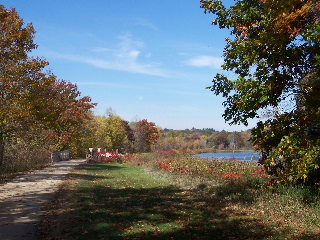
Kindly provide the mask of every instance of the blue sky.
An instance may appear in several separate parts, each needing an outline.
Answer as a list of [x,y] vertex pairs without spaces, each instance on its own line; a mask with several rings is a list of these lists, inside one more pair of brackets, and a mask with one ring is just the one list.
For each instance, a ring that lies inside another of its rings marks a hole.
[[[43,57],[48,60],[53,73],[60,78],[77,84],[83,96],[88,95],[98,104],[94,112],[103,116],[109,107],[128,122],[137,119],[148,119],[163,128],[177,129],[196,128],[211,128],[230,131],[243,130],[253,126],[229,126],[221,116],[224,110],[222,103],[223,99],[214,95],[205,88],[211,84],[212,79],[217,72],[221,72],[222,57],[225,40],[229,33],[210,24],[214,15],[204,13],[200,6],[199,0],[115,0],[57,0],[53,1],[33,0],[4,0],[0,2],[8,8],[14,6],[25,23],[32,22],[36,31],[35,41],[39,46],[37,50],[33,51],[32,55]],[[227,4],[234,2],[227,0]]]

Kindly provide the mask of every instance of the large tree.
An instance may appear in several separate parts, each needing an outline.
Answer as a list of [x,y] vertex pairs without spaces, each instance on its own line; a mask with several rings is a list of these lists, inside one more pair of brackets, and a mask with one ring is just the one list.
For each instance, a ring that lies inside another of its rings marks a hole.
[[88,111],[95,106],[89,97],[81,97],[76,85],[59,79],[49,71],[44,70],[49,63],[45,60],[37,57],[28,56],[38,46],[33,42],[35,31],[32,24],[25,24],[14,8],[7,9],[2,5],[0,5],[0,165],[4,166],[5,145],[9,143],[25,141],[26,142],[35,142],[40,140],[42,144],[50,138],[56,147],[63,148],[67,146],[72,136],[77,133],[77,129],[84,121],[88,116]]
[[316,177],[319,166],[320,146],[318,129],[320,122],[320,102],[318,98],[320,91],[320,26],[319,22],[320,14],[320,2],[316,0],[238,0],[228,8],[219,0],[201,0],[201,6],[208,12],[215,14],[214,24],[231,30],[231,37],[226,39],[227,43],[224,52],[224,59],[223,70],[232,71],[237,75],[233,80],[222,74],[217,74],[210,89],[217,95],[222,94],[226,99],[224,104],[226,108],[223,117],[231,124],[248,124],[248,119],[258,117],[262,115],[269,117],[263,121],[259,121],[253,131],[253,141],[262,153],[261,161],[269,171],[286,181],[296,181],[300,180],[312,182],[320,180]]

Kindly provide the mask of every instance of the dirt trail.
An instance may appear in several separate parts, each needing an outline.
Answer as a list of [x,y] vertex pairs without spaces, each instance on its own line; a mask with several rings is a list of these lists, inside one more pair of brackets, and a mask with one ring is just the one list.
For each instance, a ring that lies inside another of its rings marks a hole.
[[15,240],[32,239],[35,232],[38,221],[43,213],[42,210],[44,206],[53,196],[55,191],[58,189],[59,185],[65,176],[77,165],[85,163],[85,160],[72,160],[68,161],[63,161],[55,163],[55,164],[44,169],[38,170],[28,174],[23,175],[0,187],[0,240]]

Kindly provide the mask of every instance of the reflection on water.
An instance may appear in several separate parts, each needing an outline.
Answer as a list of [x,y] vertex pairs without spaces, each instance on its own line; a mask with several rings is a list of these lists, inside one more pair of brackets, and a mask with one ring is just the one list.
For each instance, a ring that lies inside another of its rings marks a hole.
[[234,151],[229,152],[225,152],[207,153],[203,153],[196,155],[202,158],[208,158],[227,159],[235,159],[249,161],[257,161],[260,156],[261,156],[260,153],[259,153],[255,151]]

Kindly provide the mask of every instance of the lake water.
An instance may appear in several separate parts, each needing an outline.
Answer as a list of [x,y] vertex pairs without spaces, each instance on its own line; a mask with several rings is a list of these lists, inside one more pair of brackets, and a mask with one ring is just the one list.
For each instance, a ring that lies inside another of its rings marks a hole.
[[260,155],[258,152],[254,151],[232,151],[228,152],[224,152],[208,153],[203,153],[196,155],[202,158],[209,158],[226,159],[230,159],[234,158],[239,160],[252,161],[257,161],[260,156]]

